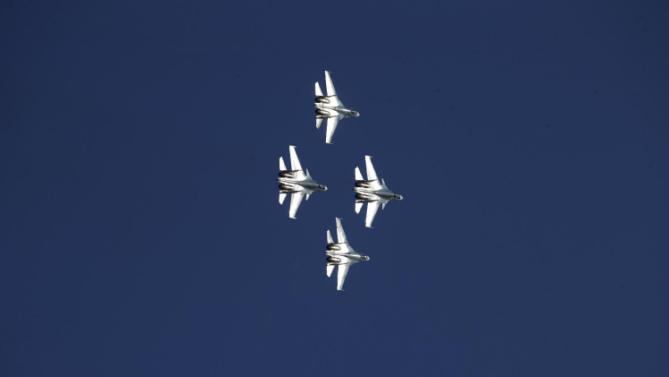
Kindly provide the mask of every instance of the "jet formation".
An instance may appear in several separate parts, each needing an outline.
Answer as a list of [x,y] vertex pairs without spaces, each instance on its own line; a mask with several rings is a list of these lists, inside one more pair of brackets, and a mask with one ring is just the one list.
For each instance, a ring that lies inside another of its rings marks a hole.
[[[296,147],[289,145],[290,169],[286,166],[283,157],[279,157],[279,172],[278,176],[279,198],[279,205],[283,204],[288,195],[290,195],[289,218],[296,219],[298,209],[304,199],[308,200],[313,193],[327,191],[328,187],[318,182],[312,177],[307,169],[303,169],[297,154]],[[356,166],[354,170],[354,213],[359,214],[363,206],[367,203],[367,210],[365,218],[365,228],[372,228],[372,224],[379,208],[384,209],[388,202],[395,200],[403,200],[403,196],[390,190],[383,178],[378,178],[370,155],[365,155],[366,179],[362,174],[360,168]],[[369,261],[370,257],[356,251],[350,244],[344,231],[341,218],[335,217],[337,241],[335,242],[329,229],[326,232],[327,241],[326,250],[326,277],[331,277],[333,272],[337,268],[337,291],[342,291],[350,267],[356,263]],[[325,70],[325,95],[317,81],[314,86],[315,96],[314,102],[316,119],[316,128],[319,129],[324,119],[326,120],[326,144],[331,144],[338,122],[344,118],[359,117],[359,112],[345,106],[336,93],[330,72]]]

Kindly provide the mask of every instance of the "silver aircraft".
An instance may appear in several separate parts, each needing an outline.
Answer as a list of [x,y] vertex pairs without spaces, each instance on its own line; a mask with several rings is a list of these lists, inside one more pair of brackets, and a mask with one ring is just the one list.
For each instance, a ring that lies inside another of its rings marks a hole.
[[380,205],[383,210],[387,203],[392,200],[403,200],[403,196],[392,192],[387,186],[384,179],[379,179],[372,163],[371,156],[366,155],[365,159],[367,179],[364,178],[358,166],[355,167],[355,183],[354,187],[355,197],[355,212],[359,214],[363,205],[367,202],[367,209],[365,221],[365,227],[370,228]]
[[369,261],[370,257],[362,254],[355,251],[348,242],[340,218],[336,218],[336,224],[337,242],[335,243],[329,230],[327,230],[327,244],[326,253],[327,257],[326,262],[326,274],[328,278],[332,275],[334,268],[337,267],[337,290],[341,292],[350,266],[356,263],[364,261]]
[[287,169],[282,156],[279,159],[279,172],[278,176],[279,194],[279,204],[282,205],[287,195],[291,194],[289,217],[295,220],[297,211],[302,201],[306,197],[307,201],[313,192],[320,191],[327,191],[327,187],[315,181],[311,176],[307,169],[303,170],[297,155],[295,146],[290,145],[289,149],[291,168],[290,170]]
[[351,117],[358,117],[360,114],[356,111],[345,107],[337,95],[335,89],[330,73],[326,69],[325,73],[326,95],[324,95],[318,82],[315,82],[315,100],[316,128],[319,129],[323,120],[326,119],[326,143],[331,144],[334,133],[338,123],[341,119]]

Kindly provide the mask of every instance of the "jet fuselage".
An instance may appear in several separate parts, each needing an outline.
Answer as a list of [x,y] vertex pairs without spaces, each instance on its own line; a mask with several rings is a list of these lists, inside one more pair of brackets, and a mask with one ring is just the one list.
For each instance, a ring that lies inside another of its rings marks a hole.
[[359,112],[345,107],[337,98],[322,96],[324,97],[316,97],[314,105],[316,109],[315,112],[318,117],[325,118],[340,116],[343,117],[359,117]]
[[403,199],[402,195],[397,194],[393,192],[386,186],[376,181],[355,181],[354,191],[356,194],[356,199],[366,201],[380,201],[401,200]]
[[278,181],[280,190],[284,192],[294,192],[305,191],[309,192],[322,191],[327,191],[327,187],[317,182],[300,170],[298,171],[285,170],[279,172]]
[[370,257],[356,252],[350,245],[342,243],[331,243],[327,245],[326,252],[326,256],[327,263],[332,264],[355,263],[363,261],[368,261]]

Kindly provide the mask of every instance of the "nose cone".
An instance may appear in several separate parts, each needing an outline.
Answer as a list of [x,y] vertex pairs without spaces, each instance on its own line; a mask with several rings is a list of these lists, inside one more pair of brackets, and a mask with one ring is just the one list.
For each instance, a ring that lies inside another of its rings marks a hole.
[[363,260],[365,261],[369,261],[370,259],[370,257],[368,256],[363,256]]
[[398,199],[401,200],[403,200],[403,195],[398,195]]
[[322,189],[323,191],[327,191],[328,189],[328,187],[324,185],[323,184]]
[[353,111],[353,116],[355,117],[359,117],[360,115],[361,114],[357,111]]

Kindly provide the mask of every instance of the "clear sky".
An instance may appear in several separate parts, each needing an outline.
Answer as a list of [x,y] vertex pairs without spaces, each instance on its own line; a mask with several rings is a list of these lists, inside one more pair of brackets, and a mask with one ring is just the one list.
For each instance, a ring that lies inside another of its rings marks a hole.
[[[317,1],[156,1],[4,2],[0,7],[0,297],[0,376],[240,376],[263,375],[324,376],[669,376],[669,312],[667,267],[669,263],[669,6],[663,1]],[[371,231],[353,211],[353,168],[371,154],[381,177],[406,198],[380,212]],[[277,159],[297,144],[303,166],[330,189],[304,202],[294,222],[277,202]],[[361,112],[360,118],[341,121],[332,146],[313,124],[313,82],[322,79],[324,69],[330,69],[343,102]],[[351,269],[343,294],[324,275],[325,230],[334,227],[334,216],[342,216],[351,244],[372,259]]]

